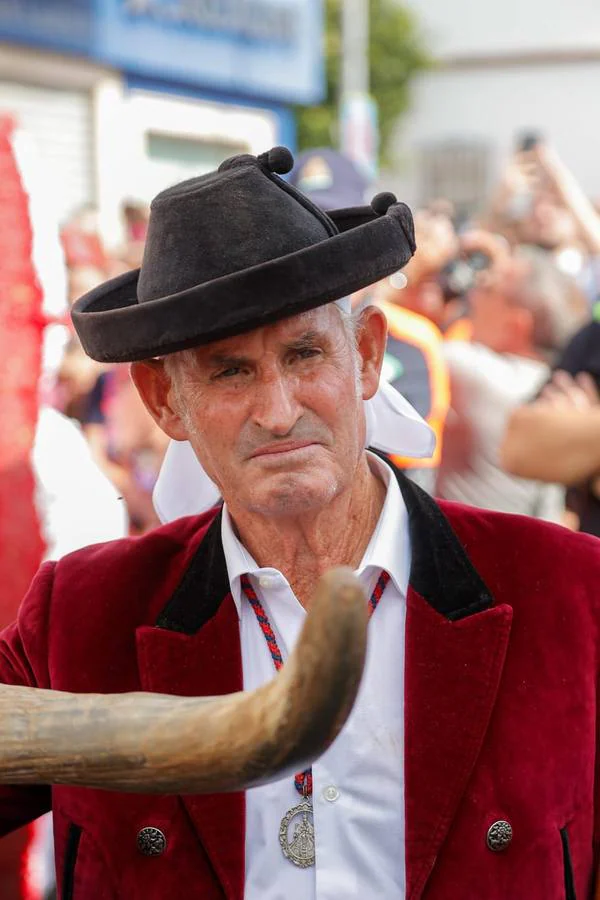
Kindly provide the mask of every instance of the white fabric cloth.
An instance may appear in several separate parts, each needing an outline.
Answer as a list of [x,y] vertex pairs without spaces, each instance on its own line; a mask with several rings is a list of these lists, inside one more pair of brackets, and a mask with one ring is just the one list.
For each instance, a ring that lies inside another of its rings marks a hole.
[[[410,551],[406,506],[390,467],[370,453],[369,462],[388,488],[382,514],[356,573],[369,596],[383,568],[392,576],[369,625],[367,660],[359,694],[350,718],[332,746],[313,766],[313,800],[316,841],[316,867],[301,870],[282,855],[278,839],[281,818],[301,800],[290,777],[246,792],[246,877],[245,900],[341,900],[363,900],[367,898],[405,898],[404,750],[404,639]],[[241,592],[240,576],[247,573],[269,617],[285,660],[294,647],[306,615],[284,576],[273,568],[259,568],[235,535],[229,515],[224,506],[222,524],[222,540],[233,599],[239,612],[244,688],[251,691],[274,678],[274,664],[252,608]]]
[[[431,428],[406,399],[383,379],[375,396],[365,403],[367,444],[385,452],[413,458],[426,458],[431,456],[435,447],[435,435]],[[220,493],[200,464],[189,442],[171,441],[165,455],[153,493],[153,503],[159,519],[164,523],[182,516],[198,514],[209,509],[219,501]]]
[[57,559],[66,554],[87,545],[124,537],[129,529],[125,503],[119,499],[117,491],[95,463],[88,445],[79,427],[72,421],[50,407],[43,407],[40,411],[33,447],[32,460],[36,484],[35,501],[43,536],[47,546],[46,559]]

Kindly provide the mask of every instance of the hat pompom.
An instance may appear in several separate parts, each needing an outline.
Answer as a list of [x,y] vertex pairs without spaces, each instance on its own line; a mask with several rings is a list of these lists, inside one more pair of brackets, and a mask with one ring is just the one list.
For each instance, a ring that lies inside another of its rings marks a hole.
[[261,154],[258,158],[261,163],[273,173],[281,175],[289,173],[292,169],[294,165],[294,159],[292,153],[287,147],[281,146],[277,146],[265,153]]
[[397,203],[397,198],[392,192],[383,192],[378,194],[372,199],[371,204],[372,209],[377,215],[382,216],[386,214],[390,206]]

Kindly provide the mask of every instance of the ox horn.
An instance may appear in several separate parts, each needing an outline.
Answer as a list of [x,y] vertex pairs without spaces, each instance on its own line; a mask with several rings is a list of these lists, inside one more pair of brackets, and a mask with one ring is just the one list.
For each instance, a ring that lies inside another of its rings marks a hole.
[[140,692],[114,695],[78,694],[16,686],[0,686],[0,784],[64,784],[145,793],[205,793],[240,790],[296,771],[318,757],[334,740],[350,713],[360,683],[366,650],[367,606],[361,587],[349,569],[336,569],[321,577],[295,652],[271,682],[255,691],[208,698],[187,698]]

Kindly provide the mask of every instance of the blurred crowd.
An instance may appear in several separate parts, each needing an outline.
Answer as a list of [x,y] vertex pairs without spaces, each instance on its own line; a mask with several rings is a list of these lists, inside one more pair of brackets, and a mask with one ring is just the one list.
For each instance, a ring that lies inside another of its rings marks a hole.
[[[143,407],[129,377],[129,365],[106,366],[91,360],[83,351],[67,316],[63,326],[69,330],[61,363],[49,389],[48,403],[80,424],[97,464],[114,485],[127,507],[130,531],[134,534],[142,533],[158,524],[151,500],[152,489],[166,448],[166,437],[156,426]],[[106,280],[135,268],[141,264],[149,212],[142,204],[127,203],[123,206],[125,240],[121,248],[111,253],[104,247],[99,235],[96,210],[88,208],[77,211],[61,230],[61,237],[68,274],[68,308],[81,296]]]
[[[523,140],[510,161],[485,210],[469,217],[442,198],[414,215],[418,250],[404,271],[405,279],[395,276],[376,286],[371,295],[391,311],[389,352],[400,365],[395,382],[430,420],[438,435],[438,451],[427,485],[439,497],[484,508],[534,516],[600,534],[599,463],[595,419],[599,416],[600,342],[598,315],[600,295],[600,214],[554,149],[532,135]],[[394,325],[397,308],[411,315],[397,330]],[[427,342],[422,337],[423,321],[427,323]]]

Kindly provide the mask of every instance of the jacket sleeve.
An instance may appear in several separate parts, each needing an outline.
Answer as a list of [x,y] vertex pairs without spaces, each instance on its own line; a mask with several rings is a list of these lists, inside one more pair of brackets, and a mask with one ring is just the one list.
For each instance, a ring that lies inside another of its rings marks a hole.
[[[46,563],[38,572],[19,610],[17,620],[0,633],[0,683],[44,688],[49,686],[47,653],[48,649],[48,623],[55,563]],[[51,809],[51,790],[49,786],[10,786],[0,785],[0,836],[32,821]]]

